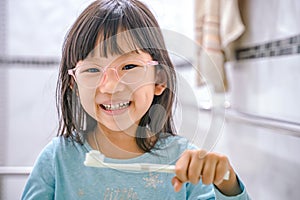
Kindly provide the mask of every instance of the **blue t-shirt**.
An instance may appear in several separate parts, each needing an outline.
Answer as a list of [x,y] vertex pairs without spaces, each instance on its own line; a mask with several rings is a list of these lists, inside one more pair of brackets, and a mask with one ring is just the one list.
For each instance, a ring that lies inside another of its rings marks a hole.
[[[92,149],[85,139],[83,145],[62,137],[57,137],[52,140],[43,150],[39,156],[29,177],[24,189],[22,200],[78,200],[94,200],[96,199],[107,200],[178,200],[189,199],[194,200],[199,199],[204,200],[213,199],[244,200],[249,199],[248,195],[242,183],[240,182],[242,193],[234,197],[227,197],[223,195],[212,185],[205,185],[200,182],[196,185],[187,182],[179,192],[175,193],[171,181],[175,174],[156,172],[128,172],[107,168],[100,168],[88,167],[84,165],[85,155]],[[170,136],[157,142],[152,153],[145,153],[137,157],[130,159],[117,159],[105,158],[104,162],[121,163],[145,163],[168,164],[175,164],[178,159],[184,150],[196,148],[190,145],[186,139],[178,136]]]

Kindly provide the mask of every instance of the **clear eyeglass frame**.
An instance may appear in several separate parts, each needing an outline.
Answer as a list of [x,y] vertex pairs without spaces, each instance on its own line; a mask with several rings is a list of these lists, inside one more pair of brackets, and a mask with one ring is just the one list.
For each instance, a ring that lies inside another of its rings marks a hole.
[[158,61],[149,61],[131,60],[119,64],[114,67],[110,64],[104,67],[99,66],[99,64],[92,62],[82,62],[81,64],[77,64],[76,67],[68,70],[68,74],[72,76],[78,84],[83,86],[87,88],[96,88],[100,84],[102,79],[106,73],[108,69],[113,70],[117,78],[121,83],[129,85],[130,84],[136,84],[143,81],[145,77],[147,72],[147,68],[151,66],[155,66],[159,64]]

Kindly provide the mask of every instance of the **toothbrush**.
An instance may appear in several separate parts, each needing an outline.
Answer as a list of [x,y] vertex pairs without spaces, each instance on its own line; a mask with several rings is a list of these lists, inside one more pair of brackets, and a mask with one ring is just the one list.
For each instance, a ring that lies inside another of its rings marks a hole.
[[155,171],[157,172],[174,173],[175,171],[175,166],[173,165],[151,164],[145,163],[121,164],[111,163],[105,163],[104,160],[105,156],[98,151],[94,150],[93,150],[88,153],[86,153],[86,158],[84,162],[84,166],[103,168],[110,168],[119,170],[134,171],[142,171],[151,172]]
[[[146,163],[140,163],[126,164],[106,163],[104,161],[105,156],[98,151],[94,150],[89,151],[91,152],[86,153],[86,157],[84,163],[85,166],[91,167],[106,168],[110,168],[118,170],[135,171],[154,172],[175,173],[175,165],[152,164]],[[229,171],[227,171],[223,178],[225,180],[229,180]]]

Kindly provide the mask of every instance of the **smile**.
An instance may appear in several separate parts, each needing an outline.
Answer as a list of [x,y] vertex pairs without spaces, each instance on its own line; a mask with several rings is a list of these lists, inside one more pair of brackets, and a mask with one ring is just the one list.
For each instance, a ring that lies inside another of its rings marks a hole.
[[130,101],[126,102],[122,102],[117,104],[101,104],[100,106],[104,109],[108,111],[112,111],[119,110],[129,107],[130,103]]

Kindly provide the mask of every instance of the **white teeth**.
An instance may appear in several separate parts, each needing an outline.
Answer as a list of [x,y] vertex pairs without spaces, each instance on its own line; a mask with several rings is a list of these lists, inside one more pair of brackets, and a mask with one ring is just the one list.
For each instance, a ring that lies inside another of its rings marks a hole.
[[103,107],[107,110],[114,110],[123,109],[129,106],[130,102],[122,102],[122,103],[111,105],[113,104],[102,104]]

